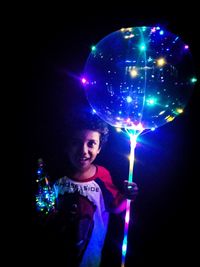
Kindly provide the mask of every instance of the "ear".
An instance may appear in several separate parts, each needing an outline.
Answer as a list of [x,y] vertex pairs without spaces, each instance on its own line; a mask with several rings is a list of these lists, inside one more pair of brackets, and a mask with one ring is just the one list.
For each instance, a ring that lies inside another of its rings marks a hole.
[[101,150],[101,147],[99,147],[97,154],[99,154]]

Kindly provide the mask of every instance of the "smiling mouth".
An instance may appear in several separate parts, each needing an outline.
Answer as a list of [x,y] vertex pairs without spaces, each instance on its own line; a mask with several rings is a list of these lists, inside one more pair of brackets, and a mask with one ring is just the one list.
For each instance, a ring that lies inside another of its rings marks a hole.
[[79,162],[81,163],[85,163],[85,162],[89,161],[89,158],[79,158]]

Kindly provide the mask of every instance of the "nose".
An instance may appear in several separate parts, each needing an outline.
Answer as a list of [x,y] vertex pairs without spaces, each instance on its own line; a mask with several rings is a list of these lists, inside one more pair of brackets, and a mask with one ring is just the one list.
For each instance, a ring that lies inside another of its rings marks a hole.
[[81,153],[84,155],[86,155],[88,152],[88,147],[86,143],[83,143],[80,148]]

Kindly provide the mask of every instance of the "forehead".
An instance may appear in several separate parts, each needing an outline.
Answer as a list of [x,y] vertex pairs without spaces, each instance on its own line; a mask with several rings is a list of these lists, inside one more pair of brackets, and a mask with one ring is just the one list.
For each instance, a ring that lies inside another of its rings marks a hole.
[[89,140],[93,140],[98,141],[100,140],[100,133],[96,131],[87,129],[83,129],[85,130],[79,130],[74,133],[72,137],[73,138],[77,138],[85,141]]

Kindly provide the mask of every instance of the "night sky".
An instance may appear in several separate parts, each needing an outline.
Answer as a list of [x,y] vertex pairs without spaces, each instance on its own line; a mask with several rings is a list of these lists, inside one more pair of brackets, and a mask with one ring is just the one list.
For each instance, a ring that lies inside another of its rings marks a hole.
[[[65,143],[64,134],[64,122],[67,112],[73,107],[88,105],[82,86],[78,80],[83,70],[85,62],[90,52],[90,47],[106,35],[123,27],[129,27],[160,24],[179,36],[189,45],[194,61],[197,79],[199,76],[199,29],[197,25],[198,16],[197,12],[193,14],[193,8],[188,9],[185,7],[181,12],[170,8],[163,13],[162,10],[136,10],[131,12],[127,6],[128,11],[116,11],[94,14],[89,12],[77,15],[75,9],[59,12],[55,11],[47,12],[43,9],[34,9],[32,14],[26,12],[23,26],[20,30],[23,68],[22,66],[23,77],[20,112],[19,139],[23,148],[23,190],[27,205],[26,220],[31,226],[33,218],[31,211],[32,197],[35,178],[35,170],[38,158],[42,157],[45,161],[52,180],[64,175],[65,169],[64,147]],[[127,266],[146,266],[150,264],[157,266],[172,265],[180,266],[184,263],[189,266],[194,266],[197,259],[198,224],[199,194],[198,170],[199,150],[199,97],[199,82],[196,83],[192,96],[183,114],[179,115],[175,120],[162,126],[155,131],[142,136],[136,150],[136,157],[133,180],[139,185],[140,193],[132,208],[127,257]],[[116,185],[120,187],[122,181],[128,177],[128,162],[129,146],[127,136],[116,132],[111,126],[110,133],[110,138],[107,145],[97,159],[97,163],[102,164],[110,170]],[[105,261],[112,262],[119,260],[118,254],[113,254],[121,251],[119,244],[123,229],[121,220],[113,216],[111,220],[113,224],[111,231],[117,240],[111,239],[105,254]],[[30,226],[26,228],[26,234],[32,237],[31,232],[39,238],[36,229]],[[34,247],[37,247],[36,238],[31,239],[33,249],[29,249],[30,256],[35,257]],[[29,26],[25,29],[24,22]],[[189,11],[192,18],[188,18]],[[112,254],[108,249],[114,250]],[[70,13],[73,17],[69,18]]]

